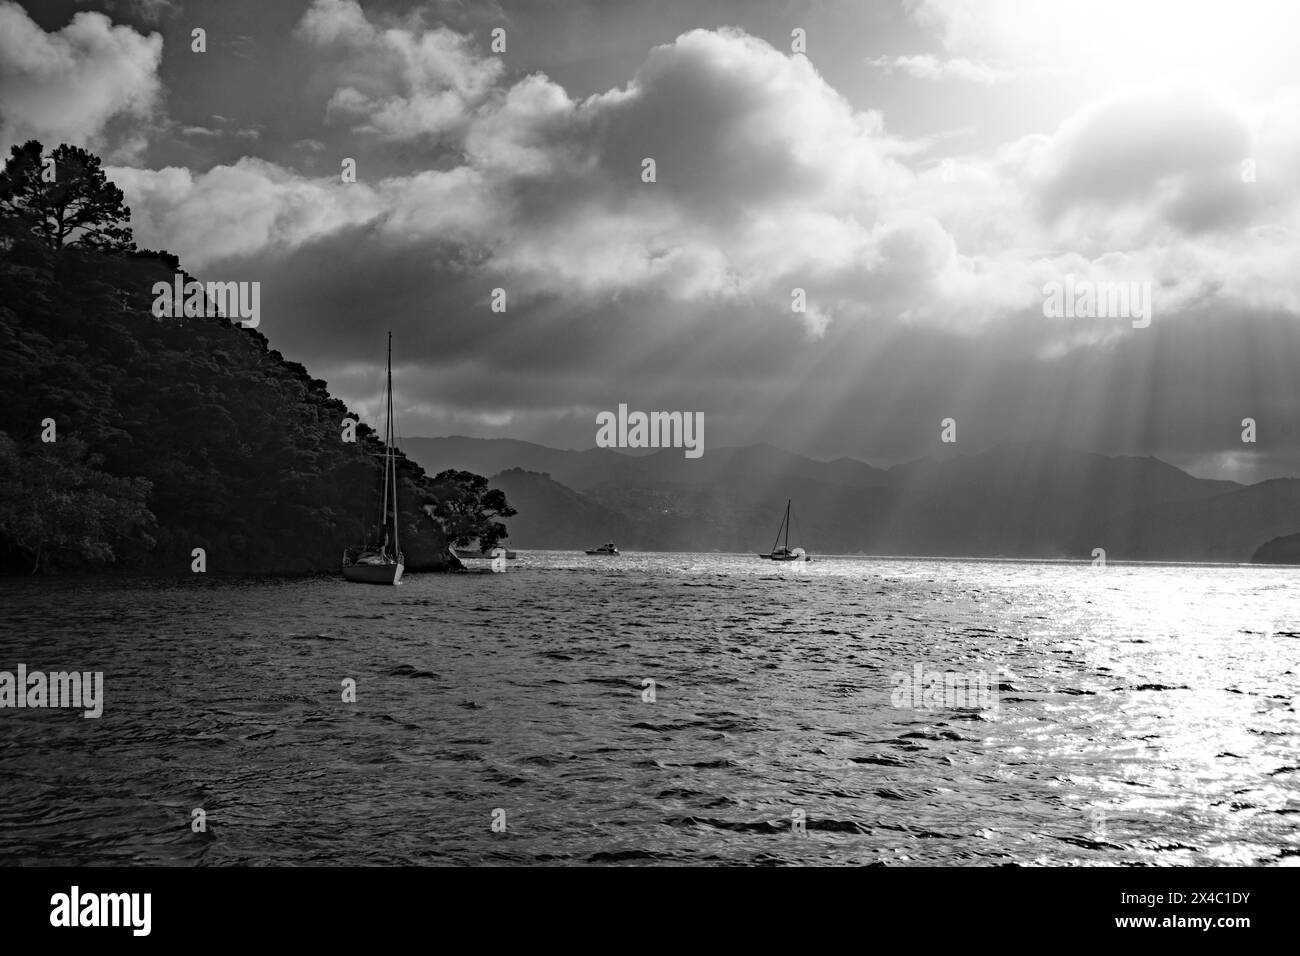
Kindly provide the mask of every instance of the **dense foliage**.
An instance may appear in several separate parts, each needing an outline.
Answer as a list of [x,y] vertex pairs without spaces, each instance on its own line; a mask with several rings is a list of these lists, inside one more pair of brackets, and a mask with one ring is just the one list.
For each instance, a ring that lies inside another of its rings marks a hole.
[[[164,574],[190,572],[192,549],[204,548],[208,571],[293,573],[338,570],[343,547],[361,543],[378,519],[382,443],[364,422],[357,426],[355,443],[344,442],[343,419],[356,417],[301,365],[270,349],[263,334],[219,317],[155,318],[151,312],[153,283],[170,282],[181,266],[173,255],[133,251],[129,233],[114,243],[50,242],[12,190],[0,212],[0,399],[6,414],[0,430],[0,569],[15,572],[92,569],[109,565]],[[410,571],[447,568],[447,541],[475,536],[493,542],[505,532],[496,518],[514,514],[499,491],[490,492],[483,478],[455,471],[430,478],[418,464],[397,455],[402,548]],[[10,159],[7,182],[20,178],[14,164],[31,162],[30,145]]]

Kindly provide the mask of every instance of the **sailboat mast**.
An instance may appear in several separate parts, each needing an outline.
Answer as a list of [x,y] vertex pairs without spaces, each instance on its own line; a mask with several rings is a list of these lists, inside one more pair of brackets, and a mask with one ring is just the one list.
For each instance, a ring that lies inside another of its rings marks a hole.
[[[389,463],[389,437],[390,423],[388,419],[387,398],[387,387],[386,385],[385,406],[385,412],[386,416],[384,438],[385,448],[383,462],[383,471],[381,483],[382,508],[378,530],[381,535],[385,531],[388,519]],[[391,331],[389,337],[389,362],[391,362]]]
[[398,538],[398,513],[396,469],[393,447],[394,426],[393,421],[391,354],[391,330],[388,337],[387,380],[387,417],[388,421],[387,456],[387,466],[391,471],[393,514],[393,556],[397,557],[400,553]]
[[792,499],[788,499],[787,504],[787,508],[785,518],[785,551],[789,551],[790,512]]

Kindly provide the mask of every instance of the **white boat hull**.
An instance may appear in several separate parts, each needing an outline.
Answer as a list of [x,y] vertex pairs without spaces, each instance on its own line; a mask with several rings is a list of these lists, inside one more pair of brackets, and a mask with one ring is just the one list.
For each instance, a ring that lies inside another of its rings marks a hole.
[[352,582],[385,585],[395,585],[400,584],[404,565],[400,563],[366,564],[343,564],[342,571],[345,579]]

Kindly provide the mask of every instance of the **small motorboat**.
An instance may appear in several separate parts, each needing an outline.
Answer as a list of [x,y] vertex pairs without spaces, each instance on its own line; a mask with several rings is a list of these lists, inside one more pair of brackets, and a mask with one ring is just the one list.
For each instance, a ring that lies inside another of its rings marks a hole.
[[596,548],[585,550],[586,555],[601,555],[618,556],[620,553],[612,541]]

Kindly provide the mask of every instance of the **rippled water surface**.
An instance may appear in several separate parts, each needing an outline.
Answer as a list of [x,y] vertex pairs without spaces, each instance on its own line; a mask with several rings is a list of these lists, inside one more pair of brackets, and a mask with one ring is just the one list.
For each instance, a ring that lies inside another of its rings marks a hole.
[[[0,709],[0,863],[391,864],[472,863],[1300,864],[1300,569],[834,559],[781,567],[746,556],[663,554],[603,558],[524,551],[505,574],[411,575],[396,589],[332,581],[7,581],[0,584],[0,669],[104,671],[103,718],[56,710]],[[892,706],[895,674],[924,671],[996,671],[999,689],[995,707],[921,709]],[[191,832],[192,809],[207,812],[207,833]],[[357,702],[342,702],[343,679],[356,680]],[[495,809],[504,810],[506,833],[492,832]],[[655,701],[642,700],[645,678],[654,680]]]

